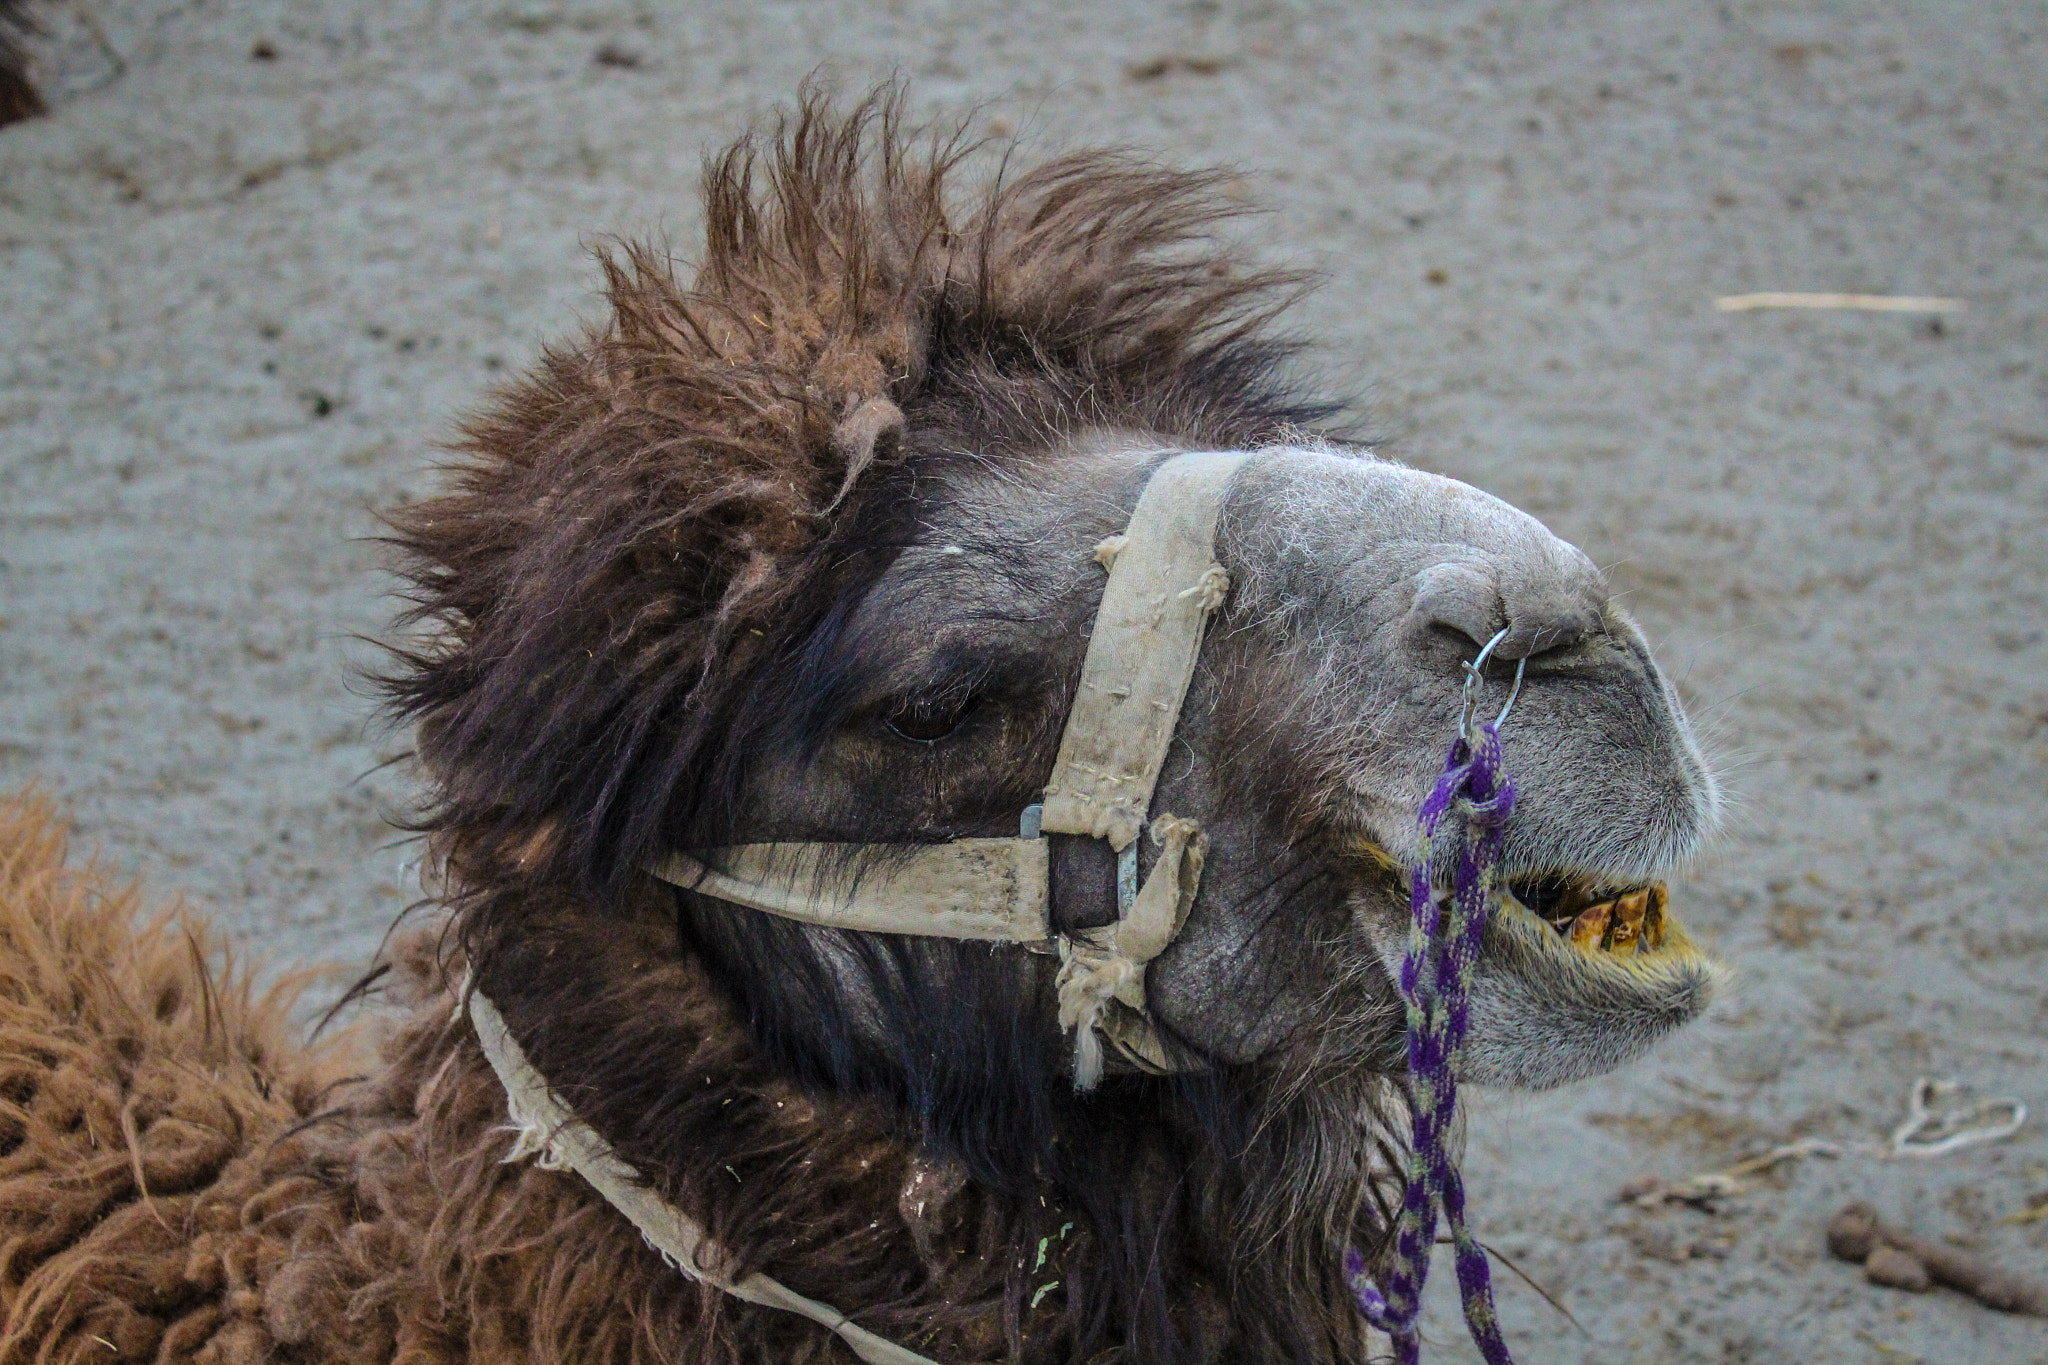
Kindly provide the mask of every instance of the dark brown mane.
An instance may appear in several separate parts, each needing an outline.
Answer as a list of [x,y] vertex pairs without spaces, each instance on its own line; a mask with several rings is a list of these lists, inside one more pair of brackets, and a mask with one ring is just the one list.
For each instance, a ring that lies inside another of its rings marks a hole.
[[395,518],[394,535],[426,634],[386,682],[399,716],[421,722],[421,753],[440,784],[428,822],[485,882],[489,864],[608,892],[662,840],[710,834],[732,774],[717,753],[730,702],[819,609],[820,584],[852,538],[888,539],[878,508],[934,461],[1018,457],[1086,427],[1118,427],[1224,446],[1252,446],[1332,410],[1293,398],[1275,372],[1293,348],[1267,333],[1300,281],[1294,274],[1250,270],[1209,234],[1243,210],[1218,195],[1221,174],[1165,170],[1118,152],[1077,153],[991,184],[964,206],[954,186],[972,149],[955,139],[906,132],[899,91],[883,90],[843,115],[813,90],[770,137],[746,137],[706,168],[707,246],[689,288],[657,249],[632,243],[602,255],[613,316],[572,347],[554,349],[467,425],[450,491]]

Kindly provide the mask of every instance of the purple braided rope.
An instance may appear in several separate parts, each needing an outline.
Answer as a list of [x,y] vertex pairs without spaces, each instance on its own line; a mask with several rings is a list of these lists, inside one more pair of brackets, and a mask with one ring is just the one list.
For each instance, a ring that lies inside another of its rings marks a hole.
[[[1344,1272],[1366,1320],[1393,1339],[1398,1365],[1419,1365],[1418,1321],[1440,1210],[1452,1233],[1455,1267],[1467,1325],[1487,1365],[1512,1365],[1493,1302],[1487,1258],[1467,1228],[1462,1180],[1449,1147],[1456,1119],[1456,1080],[1469,1021],[1469,988],[1497,886],[1496,873],[1503,829],[1515,801],[1512,781],[1502,768],[1502,749],[1495,724],[1482,724],[1474,747],[1462,736],[1453,744],[1443,773],[1421,810],[1421,849],[1411,882],[1411,925],[1399,983],[1406,1010],[1412,1133],[1402,1207],[1396,1223],[1393,1261],[1381,1289],[1356,1249],[1346,1251]],[[1432,889],[1433,845],[1445,815],[1460,816],[1461,841],[1449,904],[1440,909]]]

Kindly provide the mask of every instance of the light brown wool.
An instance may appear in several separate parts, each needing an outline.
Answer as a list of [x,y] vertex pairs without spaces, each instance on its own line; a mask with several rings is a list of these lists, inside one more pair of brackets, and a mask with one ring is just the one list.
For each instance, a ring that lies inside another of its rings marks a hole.
[[[410,1015],[370,1058],[352,1038],[315,1051],[287,1043],[291,985],[260,996],[205,929],[182,911],[146,912],[134,888],[112,888],[96,869],[66,867],[64,835],[43,801],[0,804],[0,1059],[4,1059],[5,1154],[0,1166],[0,1361],[321,1362],[850,1360],[811,1324],[738,1306],[681,1278],[575,1176],[502,1161],[510,1145],[502,1093],[455,1008],[429,932],[415,932],[399,945],[391,988]],[[750,1054],[724,1007],[697,983],[698,1060],[723,1071],[756,1141],[838,1163],[821,1182],[847,1211],[821,1225],[882,1221],[930,1267],[926,1291],[959,1295],[961,1322],[936,1334],[955,1360],[1001,1357],[983,1279],[986,1231],[957,1213],[961,1181],[875,1134],[854,1105],[820,1109],[773,1080]],[[788,1219],[800,1204],[752,1190],[754,1213]],[[374,1076],[349,1075],[349,1062],[371,1062]]]

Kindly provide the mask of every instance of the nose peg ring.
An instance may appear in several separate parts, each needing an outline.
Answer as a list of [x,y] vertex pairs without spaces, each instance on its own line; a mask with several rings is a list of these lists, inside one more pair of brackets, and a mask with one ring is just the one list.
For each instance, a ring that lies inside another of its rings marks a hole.
[[[1493,651],[1510,633],[1509,627],[1503,627],[1483,646],[1474,660],[1460,664],[1465,673],[1458,733],[1476,747],[1478,736],[1473,724],[1483,680],[1483,670]],[[1526,655],[1518,660],[1512,689],[1491,727],[1497,733],[1505,723],[1516,702],[1523,684],[1527,661]]]

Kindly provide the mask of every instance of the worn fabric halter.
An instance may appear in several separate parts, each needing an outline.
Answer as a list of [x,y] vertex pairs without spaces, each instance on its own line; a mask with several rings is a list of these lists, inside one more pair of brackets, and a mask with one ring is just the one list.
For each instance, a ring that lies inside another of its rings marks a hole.
[[[1209,619],[1227,596],[1229,578],[1213,554],[1223,497],[1245,454],[1200,452],[1169,458],[1149,478],[1125,533],[1100,543],[1095,556],[1110,575],[1084,659],[1081,680],[1043,803],[1024,810],[1017,838],[972,838],[923,847],[855,877],[849,845],[791,842],[743,845],[708,853],[703,861],[678,852],[648,870],[665,881],[704,895],[800,921],[850,930],[1015,942],[1062,958],[1057,980],[1060,1025],[1076,1034],[1075,1085],[1090,1089],[1103,1074],[1104,1044],[1142,1071],[1165,1072],[1180,1065],[1157,1035],[1145,1003],[1144,969],[1178,934],[1196,897],[1207,841],[1195,820],[1149,812]],[[506,1162],[536,1157],[544,1167],[582,1175],[677,1271],[743,1300],[801,1315],[832,1331],[868,1365],[937,1365],[760,1273],[734,1279],[722,1269],[731,1259],[692,1218],[667,1203],[556,1095],[523,1053],[495,1006],[471,983],[462,995],[482,1051],[504,1088],[515,1140]],[[1102,838],[1117,853],[1117,921],[1105,927],[1055,935],[1050,924],[1049,833]],[[1155,845],[1155,862],[1141,888],[1137,879],[1139,839],[1148,833]]]
[[[1179,933],[1196,896],[1208,840],[1194,820],[1149,811],[1210,618],[1225,598],[1230,583],[1213,550],[1223,500],[1244,453],[1197,452],[1173,456],[1151,474],[1125,532],[1101,542],[1095,556],[1109,574],[1084,659],[1080,682],[1043,803],[1024,810],[1016,838],[971,838],[913,848],[879,866],[860,866],[857,845],[796,842],[750,844],[714,850],[701,859],[678,852],[648,869],[659,878],[702,895],[804,922],[849,930],[1013,942],[1061,956],[1057,985],[1060,1027],[1075,1033],[1075,1085],[1086,1091],[1101,1078],[1106,1047],[1137,1070],[1159,1074],[1185,1065],[1163,1044],[1146,1006],[1145,968]],[[1056,934],[1051,926],[1048,833],[1103,838],[1117,855],[1117,921],[1105,927]],[[1141,888],[1137,878],[1140,835],[1152,839],[1156,859]]]

